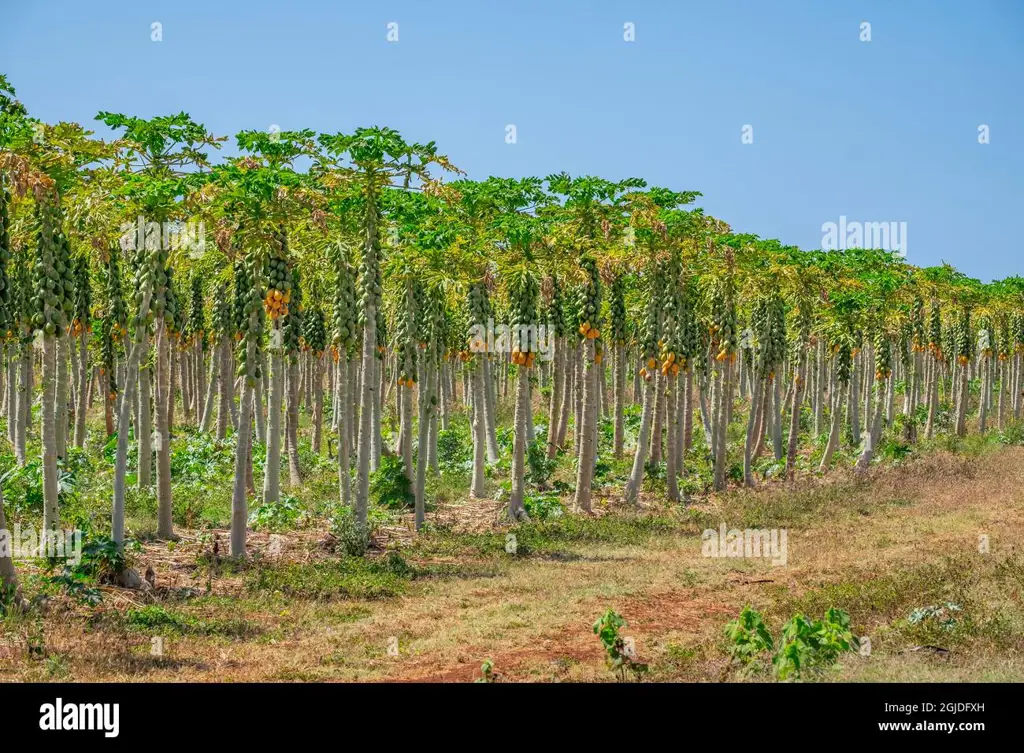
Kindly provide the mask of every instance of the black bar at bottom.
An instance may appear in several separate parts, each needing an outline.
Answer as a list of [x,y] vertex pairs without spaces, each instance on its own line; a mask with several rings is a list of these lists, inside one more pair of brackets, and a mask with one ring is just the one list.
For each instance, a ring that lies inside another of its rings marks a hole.
[[437,684],[135,684],[0,684],[4,738],[9,741],[39,738],[40,742],[87,742],[102,749],[144,745],[146,750],[187,745],[270,743],[334,740],[341,746],[371,744],[363,735],[377,736],[390,747],[406,738],[411,743],[449,742],[468,747],[519,739],[522,745],[566,739],[576,746],[591,741],[607,745],[617,741],[635,748],[644,738],[664,737],[685,746],[687,739],[740,745],[755,741],[773,745],[821,734],[834,741],[884,740],[940,747],[1015,739],[1021,731],[1021,686],[1008,684],[611,684]]

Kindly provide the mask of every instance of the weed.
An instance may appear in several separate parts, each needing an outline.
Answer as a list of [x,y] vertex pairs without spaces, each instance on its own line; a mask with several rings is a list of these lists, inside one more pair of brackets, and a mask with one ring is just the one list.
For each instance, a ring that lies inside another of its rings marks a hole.
[[406,476],[402,458],[397,456],[383,456],[377,471],[372,474],[370,480],[370,496],[379,505],[395,509],[401,509],[411,507],[414,503],[415,499],[410,482]]
[[303,511],[297,499],[288,495],[284,495],[276,503],[267,503],[256,506],[249,515],[249,523],[255,530],[281,531],[297,527],[303,517]]
[[631,648],[620,634],[620,629],[628,624],[615,610],[609,609],[593,624],[593,632],[598,636],[606,653],[606,662],[610,670],[616,674],[621,682],[625,682],[628,676],[632,675],[634,679],[639,680],[642,675],[648,671],[648,665],[637,662]]

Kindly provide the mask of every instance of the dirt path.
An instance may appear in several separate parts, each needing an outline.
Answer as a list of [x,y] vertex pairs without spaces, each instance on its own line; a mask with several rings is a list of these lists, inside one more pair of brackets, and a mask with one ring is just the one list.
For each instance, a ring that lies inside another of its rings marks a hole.
[[[711,648],[724,625],[748,602],[770,610],[774,604],[823,584],[843,584],[925,566],[951,556],[1004,558],[1020,551],[1024,540],[1024,449],[1010,448],[978,458],[967,459],[944,455],[922,459],[911,468],[883,471],[870,485],[840,492],[820,520],[806,526],[788,526],[788,565],[778,568],[763,560],[702,557],[699,535],[674,536],[647,546],[581,548],[582,559],[574,561],[529,561],[512,565],[504,577],[442,584],[391,608],[382,604],[366,624],[354,623],[350,630],[372,641],[403,635],[401,656],[373,667],[379,679],[465,681],[478,676],[481,659],[490,658],[506,679],[608,679],[600,648],[590,628],[594,621],[609,606],[623,614],[641,657],[656,659]],[[712,657],[696,674],[713,677],[721,662]],[[989,554],[979,554],[979,536],[988,536]]]
[[[851,612],[857,632],[871,635],[878,649],[871,661],[852,660],[839,679],[1022,679],[1024,567],[993,592],[993,568],[1024,553],[1024,448],[1007,448],[970,458],[937,453],[905,467],[880,471],[868,485],[830,479],[703,501],[685,513],[699,522],[642,543],[570,544],[559,557],[491,558],[490,571],[412,581],[405,593],[388,599],[316,601],[250,593],[237,578],[218,581],[214,594],[181,604],[203,628],[169,635],[163,657],[153,656],[150,633],[111,632],[95,614],[83,609],[46,623],[45,645],[63,666],[48,669],[38,662],[15,660],[6,670],[20,679],[162,680],[470,681],[480,676],[480,662],[489,657],[502,681],[611,680],[591,625],[608,607],[617,610],[629,623],[622,633],[634,639],[639,656],[652,666],[652,679],[718,680],[728,666],[719,642],[723,625],[748,602],[781,621],[794,604],[817,604],[815,593]],[[920,598],[934,598],[929,577],[910,575],[956,557],[967,585],[997,618],[979,613],[966,647],[943,664],[909,655],[893,635],[895,622]],[[787,564],[774,567],[769,560],[703,557],[699,531],[707,524],[743,528],[746,520],[776,520],[788,532]],[[152,549],[142,559],[153,563],[159,579],[180,587],[190,582],[186,570]],[[114,611],[143,606],[113,592],[103,608]],[[235,621],[252,635],[232,635]],[[988,553],[978,552],[982,535],[988,537]],[[316,561],[315,552],[303,550],[300,560]],[[201,578],[190,581],[201,592]]]

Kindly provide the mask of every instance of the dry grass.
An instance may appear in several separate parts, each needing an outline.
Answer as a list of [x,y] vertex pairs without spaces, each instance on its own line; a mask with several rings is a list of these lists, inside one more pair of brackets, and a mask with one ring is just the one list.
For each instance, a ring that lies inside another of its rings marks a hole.
[[[603,521],[583,521],[568,535],[542,529],[526,556],[508,556],[500,548],[506,528],[496,524],[498,503],[461,501],[444,506],[434,517],[445,528],[413,543],[409,529],[399,525],[380,533],[378,545],[401,551],[409,572],[375,552],[373,568],[337,580],[333,569],[343,565],[321,549],[322,530],[283,535],[283,554],[269,554],[270,536],[253,534],[254,563],[237,572],[226,563],[211,567],[211,542],[187,535],[175,547],[147,543],[136,567],[156,571],[157,590],[146,593],[107,587],[101,607],[86,607],[56,598],[45,617],[10,617],[0,625],[0,668],[7,679],[94,681],[469,681],[479,676],[479,663],[490,657],[502,681],[611,681],[591,625],[609,607],[621,613],[654,680],[736,680],[721,645],[721,627],[748,602],[763,611],[775,628],[796,610],[820,611],[833,604],[849,611],[856,633],[872,637],[873,655],[851,657],[823,679],[849,681],[1024,681],[1024,561],[1023,448],[1005,448],[967,459],[939,451],[898,469],[879,470],[868,483],[842,474],[749,492],[737,491],[698,502],[685,510],[664,508],[647,498],[640,513],[610,507]],[[704,558],[699,531],[723,521],[731,527],[780,527],[789,530],[788,565],[776,568],[764,560]],[[923,636],[905,624],[910,609],[954,599],[964,607],[964,626],[948,636]],[[913,650],[919,640],[948,637],[947,653]],[[151,655],[152,637],[164,637],[164,656]],[[312,576],[323,579],[320,592],[301,592]],[[989,554],[978,552],[979,535],[989,536]],[[662,522],[648,529],[638,523],[654,515]],[[398,657],[387,653],[390,640],[397,639]]]

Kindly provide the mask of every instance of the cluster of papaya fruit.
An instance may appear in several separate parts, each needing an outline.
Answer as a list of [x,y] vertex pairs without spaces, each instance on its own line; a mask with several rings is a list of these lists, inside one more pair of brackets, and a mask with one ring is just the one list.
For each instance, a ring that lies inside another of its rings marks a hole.
[[876,380],[881,381],[886,379],[892,374],[892,362],[891,345],[890,340],[881,328],[875,333],[874,342],[874,346],[875,364],[876,368],[875,375]]
[[639,372],[640,376],[646,381],[651,381],[657,368],[657,355],[659,351],[660,309],[659,295],[663,286],[663,276],[661,268],[656,268],[652,276],[650,289],[648,291],[644,322],[641,331],[641,340],[640,345],[644,360]]
[[266,313],[273,319],[287,314],[292,295],[292,276],[288,261],[287,238],[283,231],[275,234],[271,243],[272,252],[268,261],[268,285],[266,295],[263,302]]
[[303,316],[303,333],[302,337],[304,346],[312,352],[314,356],[318,358],[326,348],[327,340],[324,314],[318,305]]
[[60,337],[66,326],[66,315],[72,304],[74,285],[67,239],[59,229],[59,220],[54,209],[46,204],[37,205],[38,223],[36,250],[32,328],[49,336]]
[[[239,343],[236,355],[238,364],[236,376],[245,377],[247,387],[252,388],[255,384],[255,380],[262,378],[262,372],[259,346],[264,326],[264,311],[257,272],[252,261],[240,260],[235,263],[235,309],[236,339]],[[254,356],[252,364],[249,361],[249,345],[253,345]]]
[[[471,347],[474,345],[474,332],[479,332],[479,327],[485,327],[492,312],[487,288],[483,283],[478,282],[471,285],[468,292],[468,323],[470,332],[466,344]],[[485,353],[488,348],[485,337],[482,342],[476,343]],[[466,349],[464,360],[468,361],[473,356],[470,351]]]
[[343,250],[339,248],[334,252],[335,282],[333,293],[332,332],[333,346],[332,355],[336,363],[342,352],[347,353],[354,347],[358,319],[355,304],[356,287],[352,266],[344,256]]
[[407,269],[403,295],[400,301],[397,319],[397,364],[398,374],[397,381],[398,385],[411,389],[415,386],[417,355],[415,342],[418,307],[417,284],[411,273]]
[[564,303],[561,283],[557,276],[553,276],[549,278],[550,282],[550,295],[548,303],[545,310],[545,318],[550,331],[556,339],[565,336],[565,319],[563,307]]
[[120,274],[120,265],[119,260],[120,250],[116,245],[108,248],[106,262],[106,283],[105,287],[107,306],[104,319],[108,324],[104,335],[116,341],[122,340],[127,333],[127,312],[124,300]]
[[76,258],[73,264],[74,288],[73,308],[74,314],[71,327],[71,335],[76,337],[83,333],[92,331],[91,316],[91,287],[88,258],[80,253]]
[[219,336],[233,337],[234,332],[231,303],[228,294],[228,285],[221,280],[215,289],[212,310],[212,329]]
[[956,319],[953,326],[953,333],[952,337],[955,348],[957,363],[962,366],[966,366],[972,359],[973,355],[973,344],[971,336],[971,314],[969,308],[964,308]]
[[586,340],[597,340],[602,335],[599,326],[601,302],[601,286],[600,277],[596,261],[591,256],[584,256],[580,261],[580,265],[587,276],[587,282],[579,288],[577,313],[579,332]]
[[[532,332],[537,322],[537,312],[539,296],[539,288],[535,276],[526,270],[520,270],[510,281],[511,324],[513,333],[519,334]],[[527,368],[533,367],[536,354],[532,350],[528,335],[527,342],[514,342],[511,356],[514,364]]]
[[736,312],[732,297],[722,285],[715,293],[712,299],[712,321],[709,331],[719,348],[715,359],[720,362],[727,360],[734,362],[736,358],[737,344],[737,335]]
[[303,345],[303,298],[300,274],[297,268],[293,267],[290,271],[292,285],[290,303],[287,309],[280,317],[282,332],[282,347],[292,361],[296,361],[298,352]]

